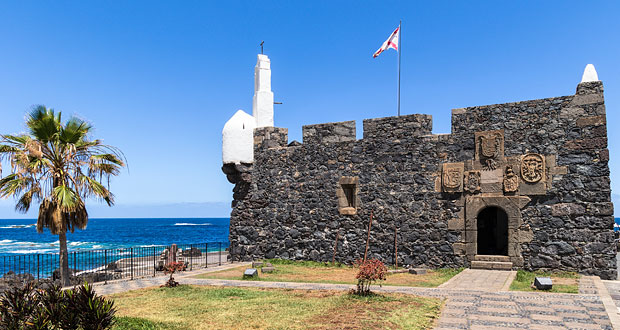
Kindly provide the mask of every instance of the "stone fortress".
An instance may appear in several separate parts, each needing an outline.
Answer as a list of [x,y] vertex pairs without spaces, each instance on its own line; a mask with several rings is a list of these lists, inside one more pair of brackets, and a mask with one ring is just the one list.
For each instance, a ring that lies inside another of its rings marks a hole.
[[288,141],[288,129],[273,127],[273,99],[270,65],[267,55],[258,55],[252,116],[240,110],[226,123],[223,132],[223,171],[234,185],[230,230],[231,254],[235,260],[274,258],[331,261],[334,254],[337,261],[349,263],[364,256],[370,213],[374,216],[370,233],[369,256],[391,264],[397,255],[399,265],[415,267],[465,267],[495,269],[564,270],[599,276],[604,279],[616,279],[616,249],[613,232],[613,207],[610,194],[609,157],[603,87],[592,65],[588,65],[574,95],[511,103],[472,107],[452,110],[452,133],[433,135],[431,115],[418,114],[363,120],[363,139],[356,139],[355,121],[302,126],[303,143]]

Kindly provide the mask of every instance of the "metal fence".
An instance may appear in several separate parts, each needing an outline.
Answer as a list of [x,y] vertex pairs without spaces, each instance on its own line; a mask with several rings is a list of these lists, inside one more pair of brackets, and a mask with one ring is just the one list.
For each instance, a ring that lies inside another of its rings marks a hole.
[[[76,284],[86,282],[100,282],[119,279],[131,279],[150,276],[156,276],[163,273],[163,267],[173,261],[184,262],[189,270],[217,265],[227,262],[228,258],[228,242],[207,242],[209,243],[147,246],[113,249],[70,251],[68,255],[68,261],[72,282]],[[59,278],[59,254],[29,254],[23,255],[4,256],[0,257],[0,274],[6,279],[10,277],[28,278],[34,280],[53,280]]]

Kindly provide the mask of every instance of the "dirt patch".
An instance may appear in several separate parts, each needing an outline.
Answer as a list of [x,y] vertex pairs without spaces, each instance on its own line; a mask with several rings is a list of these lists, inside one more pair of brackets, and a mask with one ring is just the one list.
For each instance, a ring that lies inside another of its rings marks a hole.
[[578,279],[573,278],[553,277],[552,275],[552,281],[554,285],[578,285]]
[[406,303],[399,301],[379,302],[366,302],[360,301],[358,302],[353,302],[349,304],[330,309],[308,321],[309,328],[318,329],[381,329],[385,328],[396,329],[402,329],[399,325],[393,323],[385,320],[392,312],[399,309],[408,307]]

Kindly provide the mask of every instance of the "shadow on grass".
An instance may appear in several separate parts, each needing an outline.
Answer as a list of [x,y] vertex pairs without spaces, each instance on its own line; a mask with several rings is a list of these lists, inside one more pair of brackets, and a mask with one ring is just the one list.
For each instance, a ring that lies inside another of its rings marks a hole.
[[112,328],[112,330],[182,330],[185,328],[180,325],[178,325],[167,323],[161,322],[157,322],[142,318],[134,317],[117,317],[115,325]]

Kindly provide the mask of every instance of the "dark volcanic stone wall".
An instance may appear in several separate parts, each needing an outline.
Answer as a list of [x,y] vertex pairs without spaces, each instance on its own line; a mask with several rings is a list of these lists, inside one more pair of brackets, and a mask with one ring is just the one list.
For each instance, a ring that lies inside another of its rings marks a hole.
[[[262,128],[255,131],[255,160],[253,165],[225,165],[224,169],[230,181],[236,184],[230,230],[231,254],[235,260],[266,258],[305,259],[327,261],[332,259],[335,240],[339,236],[336,260],[349,263],[363,256],[371,210],[374,217],[370,238],[369,255],[389,263],[394,262],[394,237],[397,230],[399,264],[432,267],[458,267],[469,266],[464,224],[465,192],[441,192],[441,164],[471,161],[475,156],[475,132],[503,130],[505,157],[516,157],[528,153],[544,154],[550,167],[546,194],[527,196],[529,200],[521,209],[521,231],[532,233],[528,239],[520,240],[515,249],[521,257],[515,267],[529,269],[560,269],[598,275],[604,278],[616,278],[615,247],[613,243],[613,206],[610,200],[610,190],[606,125],[602,83],[592,82],[579,84],[576,95],[554,98],[452,110],[452,134],[432,135],[432,120],[430,115],[414,115],[364,120],[364,139],[355,140],[355,122],[310,125],[303,128],[304,144],[287,146],[286,129]],[[338,193],[341,177],[358,177],[358,202],[356,215],[340,215]],[[488,196],[503,196],[499,191]]]

